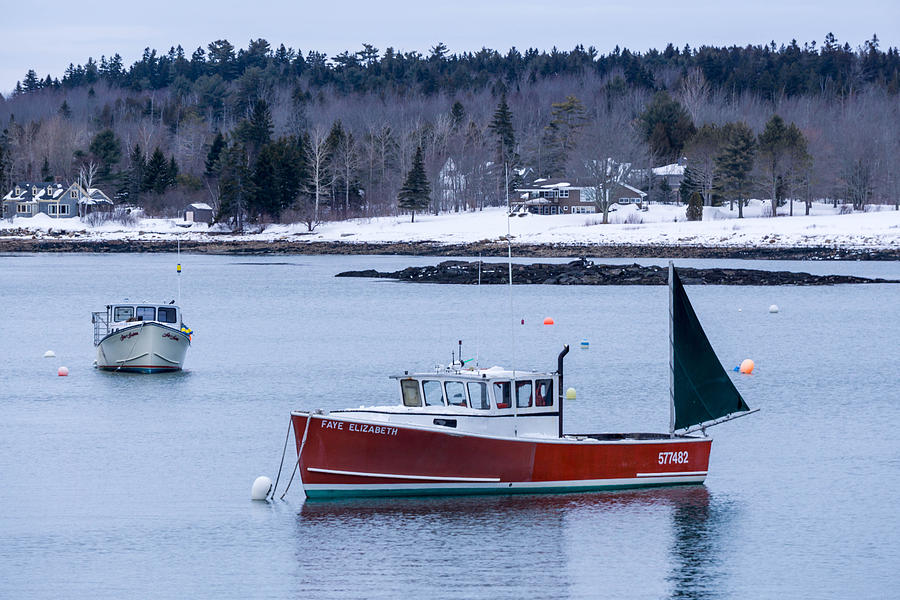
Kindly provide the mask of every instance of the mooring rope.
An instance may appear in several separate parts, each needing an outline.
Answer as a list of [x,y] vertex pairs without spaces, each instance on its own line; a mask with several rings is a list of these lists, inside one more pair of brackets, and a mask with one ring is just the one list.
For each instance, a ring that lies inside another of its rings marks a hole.
[[299,462],[302,455],[303,448],[307,439],[307,434],[312,417],[312,413],[307,413],[307,421],[304,432],[298,452],[298,457],[293,470],[287,487],[279,499],[283,500],[290,488],[295,474],[299,469]]
[[270,493],[267,497],[267,500],[270,496],[274,498],[280,478],[283,466],[284,459],[286,454],[286,449],[292,427],[292,420],[293,419],[289,418],[288,428],[285,439],[281,460],[276,478],[275,483],[272,488]]

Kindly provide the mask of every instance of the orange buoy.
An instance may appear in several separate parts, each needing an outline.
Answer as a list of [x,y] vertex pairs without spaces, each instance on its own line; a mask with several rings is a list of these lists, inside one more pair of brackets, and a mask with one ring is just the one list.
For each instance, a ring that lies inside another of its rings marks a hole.
[[751,374],[755,366],[754,360],[748,358],[748,359],[743,360],[740,366],[740,373],[745,374]]
[[544,325],[552,325],[554,324],[554,320],[550,317],[546,317],[543,322]]

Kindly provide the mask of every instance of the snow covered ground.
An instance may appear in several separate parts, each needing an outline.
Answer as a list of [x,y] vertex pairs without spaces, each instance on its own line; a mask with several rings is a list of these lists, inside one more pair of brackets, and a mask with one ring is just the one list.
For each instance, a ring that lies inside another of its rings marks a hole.
[[[737,219],[737,210],[729,211],[728,207],[706,207],[701,222],[686,222],[683,206],[651,205],[646,212],[631,206],[620,206],[610,216],[611,224],[601,225],[602,215],[594,214],[513,217],[508,220],[505,209],[491,208],[483,211],[435,215],[417,214],[413,224],[408,215],[323,223],[310,234],[304,224],[271,225],[258,233],[212,237],[208,233],[225,231],[200,224],[185,228],[168,219],[137,219],[133,225],[110,222],[93,227],[79,219],[53,219],[45,215],[0,222],[0,239],[42,237],[64,232],[78,240],[173,240],[177,238],[201,241],[269,241],[369,243],[407,242],[430,242],[460,244],[505,238],[508,226],[516,244],[674,245],[721,247],[810,247],[817,246],[900,250],[900,213],[889,207],[870,207],[869,212],[840,215],[828,204],[814,203],[811,215],[773,218],[763,216],[769,204],[752,200],[743,219]],[[794,205],[795,214],[803,214],[803,204]],[[780,212],[787,214],[786,206]]]

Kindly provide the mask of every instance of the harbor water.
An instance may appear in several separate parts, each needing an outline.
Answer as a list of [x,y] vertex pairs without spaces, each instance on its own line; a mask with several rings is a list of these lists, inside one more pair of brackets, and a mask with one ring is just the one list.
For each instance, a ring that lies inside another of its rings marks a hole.
[[[566,385],[577,389],[577,398],[566,403],[566,431],[665,431],[668,425],[668,300],[665,286],[491,286],[415,284],[333,277],[343,270],[392,270],[439,261],[423,257],[181,255],[181,282],[177,281],[175,254],[20,254],[0,258],[0,598],[810,598],[888,598],[900,590],[900,432],[900,284],[793,287],[688,286],[687,291],[713,346],[750,406],[761,412],[708,430],[714,441],[706,485],[608,493],[354,500],[306,502],[296,479],[282,502],[251,502],[250,485],[259,474],[275,478],[291,409],[330,409],[397,402],[397,384],[387,376],[449,363],[460,339],[464,358],[489,366],[552,370],[563,343],[573,347],[566,360]],[[123,299],[159,302],[177,299],[194,334],[183,372],[153,376],[95,371],[90,313]],[[900,278],[898,262],[802,262],[685,260],[683,266],[729,266]],[[752,376],[730,371],[746,357],[756,361]]]

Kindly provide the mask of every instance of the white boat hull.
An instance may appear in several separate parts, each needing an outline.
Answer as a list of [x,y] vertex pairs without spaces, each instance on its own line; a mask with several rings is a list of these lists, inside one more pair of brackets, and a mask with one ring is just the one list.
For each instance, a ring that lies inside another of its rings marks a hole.
[[190,336],[174,328],[154,322],[137,322],[132,325],[120,328],[104,337],[97,346],[96,367],[103,370],[148,373],[177,371],[182,369],[187,350],[190,346]]

